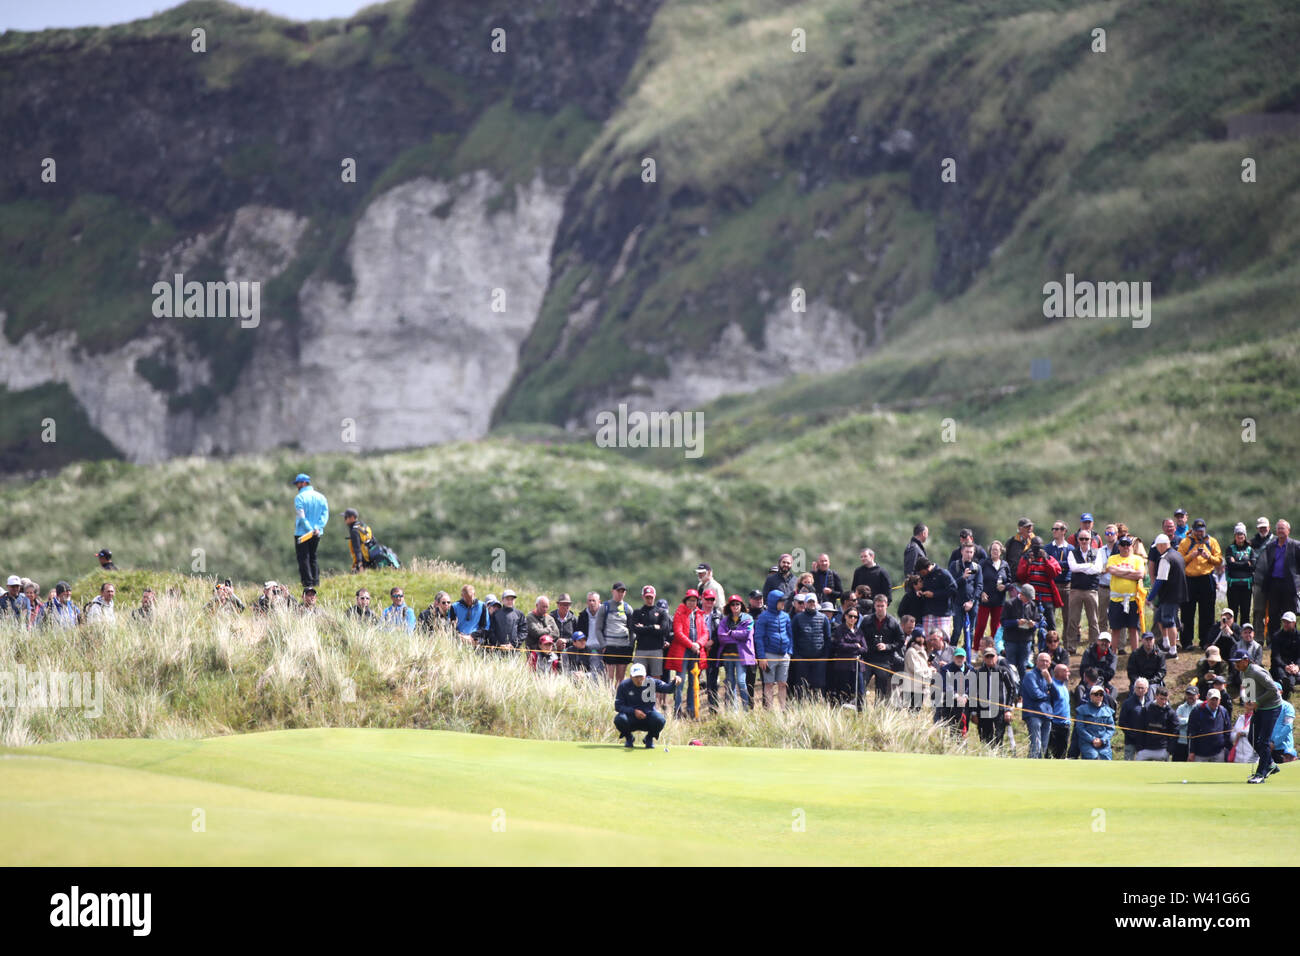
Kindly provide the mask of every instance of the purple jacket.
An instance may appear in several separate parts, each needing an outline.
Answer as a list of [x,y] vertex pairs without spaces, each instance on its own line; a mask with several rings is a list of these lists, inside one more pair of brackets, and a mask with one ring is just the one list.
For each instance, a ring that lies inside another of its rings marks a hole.
[[756,662],[753,644],[753,618],[747,613],[742,612],[739,621],[733,625],[728,615],[724,615],[718,623],[717,632],[719,647],[718,660],[724,660],[734,652],[738,653],[739,663],[746,666],[753,666]]

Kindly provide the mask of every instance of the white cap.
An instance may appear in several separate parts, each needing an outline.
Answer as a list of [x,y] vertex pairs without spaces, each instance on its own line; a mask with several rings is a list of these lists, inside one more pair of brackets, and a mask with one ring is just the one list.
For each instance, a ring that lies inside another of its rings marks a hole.
[[1212,699],[1221,699],[1221,692],[1217,689],[1211,689],[1207,695],[1207,700]]
[[644,664],[638,663],[633,663],[628,669],[628,677],[642,677],[646,676],[646,668]]
[[273,588],[278,586],[278,582],[273,580],[269,580],[264,583],[264,589],[268,589]]
[[17,575],[10,575],[7,579],[7,586],[21,585],[21,578]]
[[1265,516],[1260,516],[1256,522],[1256,527],[1258,528],[1262,527],[1265,528],[1269,527],[1269,519]]
[[1169,545],[1172,543],[1166,534],[1160,533],[1153,541],[1153,546],[1157,546],[1161,544]]
[[1295,613],[1290,611],[1286,611],[1282,616],[1282,620],[1288,622],[1295,623],[1297,619]]
[[1112,641],[1112,636],[1108,631],[1103,631],[1098,634],[1097,640],[1100,641],[1104,640],[1108,642]]

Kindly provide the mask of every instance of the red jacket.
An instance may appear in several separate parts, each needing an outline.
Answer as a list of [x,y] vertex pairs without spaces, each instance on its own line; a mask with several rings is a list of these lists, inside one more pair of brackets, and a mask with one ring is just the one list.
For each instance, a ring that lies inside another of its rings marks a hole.
[[1033,562],[1027,552],[1020,560],[1017,569],[1017,580],[1021,583],[1029,583],[1034,587],[1036,595],[1040,603],[1050,603],[1056,607],[1062,606],[1063,601],[1054,579],[1061,574],[1061,565],[1049,555],[1044,554],[1041,563]]
[[669,648],[666,664],[668,669],[681,673],[683,669],[683,654],[689,650],[690,641],[700,644],[699,667],[704,668],[707,663],[706,649],[709,643],[707,619],[702,609],[697,607],[693,613],[689,612],[686,606],[683,602],[676,610],[673,620],[673,638]]

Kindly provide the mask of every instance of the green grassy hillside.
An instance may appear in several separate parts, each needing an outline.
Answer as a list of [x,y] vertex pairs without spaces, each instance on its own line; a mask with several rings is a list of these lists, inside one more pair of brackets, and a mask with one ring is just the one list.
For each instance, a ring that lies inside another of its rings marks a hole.
[[[1300,344],[1289,334],[1266,343],[1220,344],[1212,351],[1154,356],[1116,376],[1099,360],[1087,383],[1030,382],[1023,365],[992,367],[914,409],[873,410],[871,380],[889,372],[884,359],[839,377],[798,380],[760,395],[719,402],[705,410],[704,455],[694,461],[671,449],[624,451],[597,448],[590,437],[536,429],[432,449],[367,456],[302,456],[286,451],[227,460],[187,459],[146,467],[110,461],[74,465],[47,479],[2,484],[13,532],[0,571],[25,573],[46,585],[95,567],[93,552],[108,545],[122,567],[191,572],[201,553],[203,573],[249,581],[297,580],[291,536],[293,488],[286,481],[301,469],[311,473],[335,512],[319,551],[323,569],[346,570],[348,555],[340,511],[353,505],[402,559],[440,557],[487,574],[573,592],[608,588],[616,576],[675,592],[694,582],[694,564],[706,559],[732,591],[755,586],[777,554],[798,547],[812,559],[825,548],[842,571],[851,571],[863,543],[877,548],[881,564],[896,572],[914,521],[927,520],[944,558],[962,526],[975,528],[981,541],[1010,535],[1021,512],[1043,525],[1090,510],[1102,520],[1123,520],[1148,540],[1178,504],[1208,519],[1213,534],[1228,538],[1233,521],[1287,515],[1299,493],[1300,417],[1291,375]],[[1255,442],[1242,441],[1245,417],[1255,420]],[[954,421],[956,441],[942,441],[945,418]],[[1013,387],[1004,395],[987,388],[998,381]]]
[[[1300,793],[1285,771],[1265,787],[1242,788],[1230,809],[1219,786],[1242,782],[1243,770],[1223,765],[973,760],[934,756],[677,747],[649,752],[605,745],[513,740],[423,731],[321,730],[249,735],[198,741],[108,740],[3,751],[0,805],[8,825],[0,849],[4,865],[619,864],[633,856],[645,864],[742,864],[764,856],[787,864],[918,865],[1039,865],[1046,845],[1057,862],[1114,864],[1150,832],[1150,806],[1160,805],[1162,825],[1183,833],[1208,832],[1232,818],[1237,866],[1278,863],[1270,836],[1279,816],[1300,808]],[[981,812],[954,828],[953,814],[972,807],[999,807],[996,822]],[[670,820],[676,840],[646,839]]]

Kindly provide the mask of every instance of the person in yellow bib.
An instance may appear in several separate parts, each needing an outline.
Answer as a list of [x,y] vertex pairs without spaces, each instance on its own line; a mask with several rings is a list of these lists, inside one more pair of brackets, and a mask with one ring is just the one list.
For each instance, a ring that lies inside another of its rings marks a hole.
[[1110,595],[1107,619],[1111,632],[1122,645],[1126,642],[1130,652],[1137,650],[1139,637],[1143,627],[1139,594],[1145,569],[1145,560],[1133,553],[1133,542],[1129,536],[1118,538],[1117,544],[1118,552],[1108,558],[1105,568],[1110,577]]

